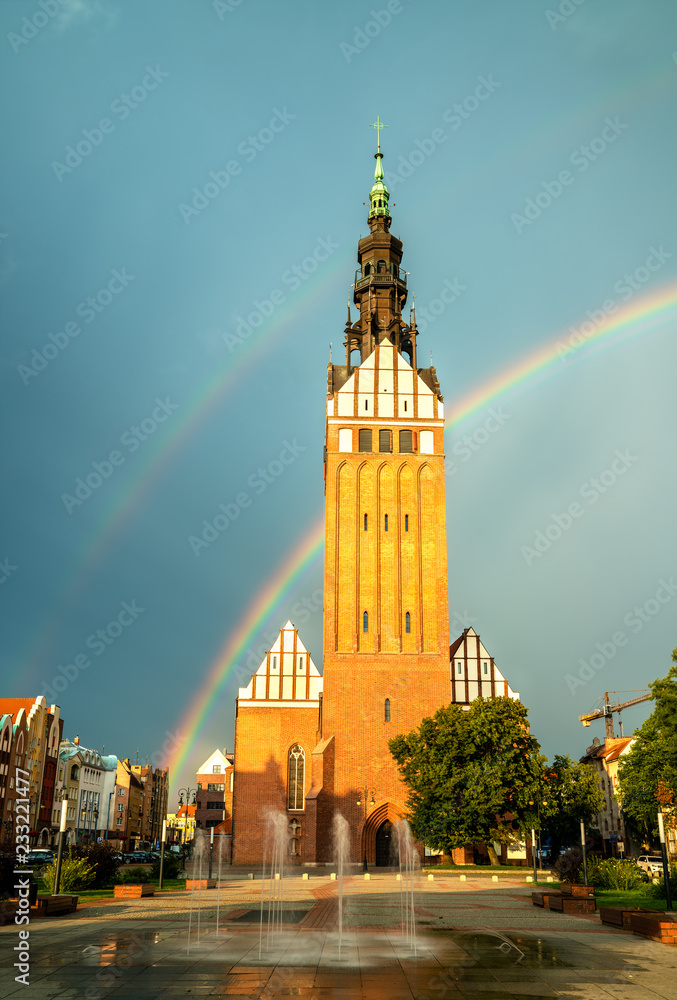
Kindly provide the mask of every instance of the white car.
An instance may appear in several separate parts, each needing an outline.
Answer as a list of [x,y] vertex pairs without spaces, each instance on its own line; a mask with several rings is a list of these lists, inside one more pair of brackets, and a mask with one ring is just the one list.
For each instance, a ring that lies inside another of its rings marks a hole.
[[663,861],[661,856],[643,855],[638,857],[636,862],[649,876],[659,876],[663,874]]

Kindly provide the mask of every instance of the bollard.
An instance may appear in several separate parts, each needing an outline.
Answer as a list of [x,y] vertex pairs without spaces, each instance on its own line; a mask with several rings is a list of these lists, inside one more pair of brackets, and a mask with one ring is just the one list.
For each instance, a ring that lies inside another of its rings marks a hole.
[[402,877],[400,873],[396,874],[396,880],[401,881]]
[[370,873],[365,873],[364,876],[364,880],[370,880]]
[[554,880],[552,876],[548,876],[546,881],[549,883],[552,883]]
[[253,880],[254,878],[254,874],[249,872],[248,877],[249,880]]
[[337,876],[336,877],[336,873],[332,872],[331,874],[330,872],[330,880],[336,880]]
[[499,881],[499,877],[496,875],[492,875],[492,882],[497,882]]
[[275,880],[280,880],[280,873],[275,873]]
[[466,880],[466,875],[462,874],[460,876],[460,881],[465,882]]
[[308,873],[303,873],[302,875],[302,879],[304,880],[308,880],[309,878],[309,877]]
[[432,874],[428,874],[428,881],[433,881],[434,879],[434,875]]
[[526,882],[529,883],[533,883],[533,876],[526,876]]

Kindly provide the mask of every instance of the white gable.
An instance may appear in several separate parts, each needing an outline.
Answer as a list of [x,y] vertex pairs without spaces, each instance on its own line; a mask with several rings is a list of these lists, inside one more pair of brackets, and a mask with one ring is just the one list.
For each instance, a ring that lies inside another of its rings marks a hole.
[[322,678],[292,622],[287,620],[247,686],[238,690],[238,704],[258,705],[264,707],[281,703],[301,706],[318,705],[322,686]]
[[497,666],[474,629],[470,627],[465,630],[457,641],[452,644],[450,652],[450,672],[452,703],[468,704],[480,696],[487,698],[505,696],[519,701],[519,693],[512,691],[506,679]]
[[385,338],[353,373],[337,393],[338,401],[335,408],[333,399],[328,401],[328,415],[349,418],[386,420],[391,419],[444,419],[443,404],[424,381],[411,367],[405,357],[398,353],[391,341]]
[[[198,774],[224,773],[228,768],[233,767],[231,763],[219,749],[216,749],[197,771]],[[213,770],[215,766],[220,767],[222,771],[216,772]]]

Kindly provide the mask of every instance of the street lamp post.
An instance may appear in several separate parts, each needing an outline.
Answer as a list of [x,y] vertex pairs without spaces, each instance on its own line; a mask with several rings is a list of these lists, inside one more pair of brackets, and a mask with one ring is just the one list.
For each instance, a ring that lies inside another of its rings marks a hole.
[[62,800],[61,816],[60,821],[59,835],[55,873],[54,886],[54,896],[59,894],[64,837],[67,821],[67,813],[69,801],[67,798]]
[[[186,797],[186,814],[184,818],[183,836],[184,850],[185,852],[185,845],[187,841],[188,823],[188,808],[189,804],[195,805],[196,801],[197,787],[193,788],[188,787],[179,789],[179,805],[180,809],[184,804],[183,799],[184,793]],[[192,803],[188,802],[192,793]]]
[[661,808],[657,815],[662,858],[664,882],[666,897],[666,909],[672,911],[672,903],[670,885],[670,875],[664,826],[663,813]]
[[[538,868],[541,872],[543,867],[542,862],[541,826],[540,815],[540,804],[547,806],[547,800],[529,800],[528,804],[532,806],[536,803],[537,809],[537,829],[538,833],[537,842]],[[534,873],[536,870],[536,861],[534,856],[533,862],[534,864]],[[536,850],[536,844],[534,841],[532,850]]]
[[364,851],[363,868],[364,872],[368,872],[367,851],[366,824],[367,818],[367,796],[370,791],[371,793],[371,799],[368,805],[375,806],[374,790],[367,787],[364,787],[363,793],[358,793],[357,805],[361,806],[364,799],[364,826],[363,830],[364,846]]
[[164,858],[166,837],[167,825],[166,817],[162,823],[162,834],[160,856],[159,881],[158,889],[162,891],[163,883],[163,876]]

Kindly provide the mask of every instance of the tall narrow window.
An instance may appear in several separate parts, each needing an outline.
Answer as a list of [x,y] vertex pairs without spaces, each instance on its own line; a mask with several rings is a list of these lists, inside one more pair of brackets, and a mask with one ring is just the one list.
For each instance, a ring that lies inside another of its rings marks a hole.
[[365,411],[368,410],[368,399],[365,399],[364,403],[364,407]]
[[390,430],[379,430],[379,452],[384,453],[392,453],[392,435]]
[[459,662],[457,665],[457,674],[459,674],[459,676],[462,672],[462,664]]
[[364,633],[368,633],[369,628],[368,613],[366,610],[363,614],[363,631]]
[[408,406],[408,401],[406,400],[404,400],[404,412],[407,412]]
[[409,528],[409,518],[408,514],[406,515],[405,516],[405,532],[408,532]]
[[387,697],[385,700],[384,713],[384,722],[391,722],[391,710],[390,701]]
[[405,632],[410,634],[411,630],[411,617],[410,612],[407,611],[405,617]]
[[399,449],[400,453],[413,453],[413,432],[410,430],[399,430]]
[[276,670],[277,668],[277,656],[273,656],[273,660],[272,667],[273,665],[273,670]]
[[364,515],[364,531],[368,531],[368,515],[366,512]]
[[288,786],[288,809],[293,810],[302,810],[304,807],[304,770],[305,756],[303,748],[298,744],[294,744],[289,751]]
[[384,530],[387,531],[388,531],[388,515],[386,514],[384,518]]
[[372,429],[359,429],[359,452],[372,452]]
[[303,671],[303,656],[300,656],[298,662],[298,669],[299,671]]
[[488,666],[486,662],[484,662],[483,665],[483,673],[486,674],[488,673]]

